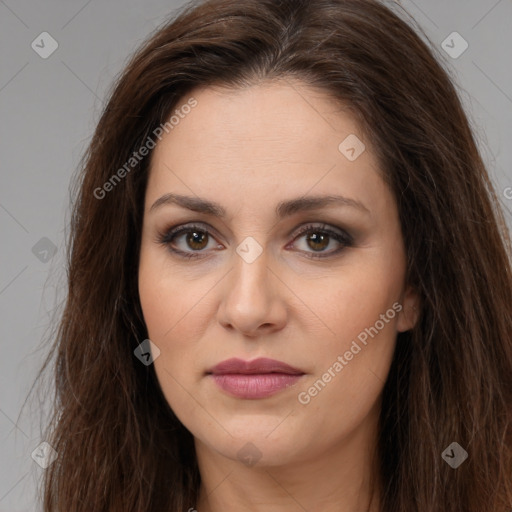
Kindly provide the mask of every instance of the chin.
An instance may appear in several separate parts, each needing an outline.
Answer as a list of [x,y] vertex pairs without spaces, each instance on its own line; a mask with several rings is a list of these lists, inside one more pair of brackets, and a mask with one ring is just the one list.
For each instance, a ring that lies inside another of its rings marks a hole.
[[285,464],[292,463],[301,451],[301,446],[305,439],[298,430],[295,435],[282,425],[278,426],[282,419],[277,422],[275,417],[259,421],[254,418],[245,418],[247,419],[231,423],[223,422],[224,427],[231,435],[222,429],[215,437],[211,437],[212,431],[207,432],[208,437],[200,437],[202,443],[207,445],[221,455],[234,461],[242,462],[249,467],[255,466],[264,467],[281,466]]

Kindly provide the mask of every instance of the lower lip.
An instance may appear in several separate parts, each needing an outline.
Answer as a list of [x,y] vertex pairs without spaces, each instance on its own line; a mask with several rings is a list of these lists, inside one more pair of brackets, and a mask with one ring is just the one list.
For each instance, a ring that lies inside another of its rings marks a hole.
[[226,374],[218,375],[212,374],[211,376],[216,384],[222,389],[235,397],[249,399],[256,399],[268,397],[296,383],[303,375],[297,374],[292,375],[280,373],[269,373],[265,374]]

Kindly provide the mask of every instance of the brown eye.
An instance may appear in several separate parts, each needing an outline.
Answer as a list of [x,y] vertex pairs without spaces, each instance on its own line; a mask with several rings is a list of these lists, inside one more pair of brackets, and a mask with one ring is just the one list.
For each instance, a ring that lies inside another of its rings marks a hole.
[[[205,248],[207,244],[208,240],[208,234],[205,232],[195,230],[191,230],[185,239],[189,247],[194,250],[200,250]],[[206,245],[205,243],[206,240]]]
[[316,251],[320,251],[326,248],[329,244],[330,239],[328,235],[321,233],[312,233],[307,235],[306,240],[310,247]]
[[[302,228],[294,240],[294,245],[296,240],[304,239],[303,248],[298,243],[296,247],[309,258],[326,258],[339,253],[345,248],[353,245],[353,239],[348,233],[340,229],[340,232],[326,228],[325,225],[318,226],[312,225],[308,225]],[[339,247],[332,250],[325,250],[333,243]]]
[[[207,229],[200,226],[190,225],[169,229],[166,233],[161,233],[158,237],[158,242],[167,247],[171,252],[187,258],[192,258],[202,256],[206,251],[210,242],[215,242]],[[221,245],[213,243],[213,247],[218,247]]]
[[[304,247],[295,247],[308,258],[325,258],[336,255],[345,248],[353,245],[353,238],[346,232],[338,228],[339,232],[327,228],[323,225],[319,226],[309,225],[302,228],[291,245],[295,245],[296,241],[302,239]],[[189,225],[187,226],[179,226],[159,235],[158,242],[165,246],[173,253],[185,258],[194,258],[207,256],[209,241],[213,244],[211,248],[223,248],[221,244],[217,243],[208,230],[200,226]],[[331,244],[339,245],[332,250],[326,250]]]

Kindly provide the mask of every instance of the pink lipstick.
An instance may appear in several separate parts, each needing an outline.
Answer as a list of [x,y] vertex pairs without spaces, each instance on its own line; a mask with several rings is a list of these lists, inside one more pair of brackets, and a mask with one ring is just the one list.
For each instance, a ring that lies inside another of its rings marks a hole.
[[250,361],[245,361],[236,357],[222,362],[207,371],[217,385],[227,393],[238,398],[251,399],[258,399],[268,397],[294,384],[304,375],[302,371],[283,362],[266,358],[260,358]]

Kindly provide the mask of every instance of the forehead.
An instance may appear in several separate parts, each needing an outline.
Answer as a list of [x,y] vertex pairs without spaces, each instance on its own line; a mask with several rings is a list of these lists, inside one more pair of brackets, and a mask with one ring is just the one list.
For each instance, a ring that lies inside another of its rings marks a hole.
[[[324,93],[297,82],[281,82],[264,83],[237,90],[210,87],[193,90],[177,103],[174,110],[179,120],[157,145],[152,156],[147,198],[155,200],[160,193],[177,192],[207,197],[238,198],[266,204],[273,197],[276,204],[285,197],[327,193],[355,196],[364,203],[384,206],[385,187],[369,141],[365,137],[350,112]],[[354,146],[354,140],[357,159],[347,158],[347,146]],[[192,98],[197,102],[192,109],[179,110]]]
[[[194,90],[177,102],[174,112],[178,113],[192,96],[198,104],[192,109],[187,109],[188,113],[172,117],[177,124],[171,128],[172,137],[167,133],[155,153],[160,152],[164,146],[175,146],[185,142],[199,152],[195,156],[200,157],[211,148],[215,148],[218,156],[223,150],[234,150],[237,145],[250,143],[251,147],[246,149],[259,149],[260,158],[283,154],[290,158],[290,152],[303,156],[310,154],[317,157],[320,150],[337,150],[339,139],[351,134],[357,134],[362,140],[363,136],[350,111],[325,93],[295,81],[280,81],[276,82],[265,82],[241,89],[231,89],[215,87],[203,87]],[[203,138],[207,132],[208,138]]]

